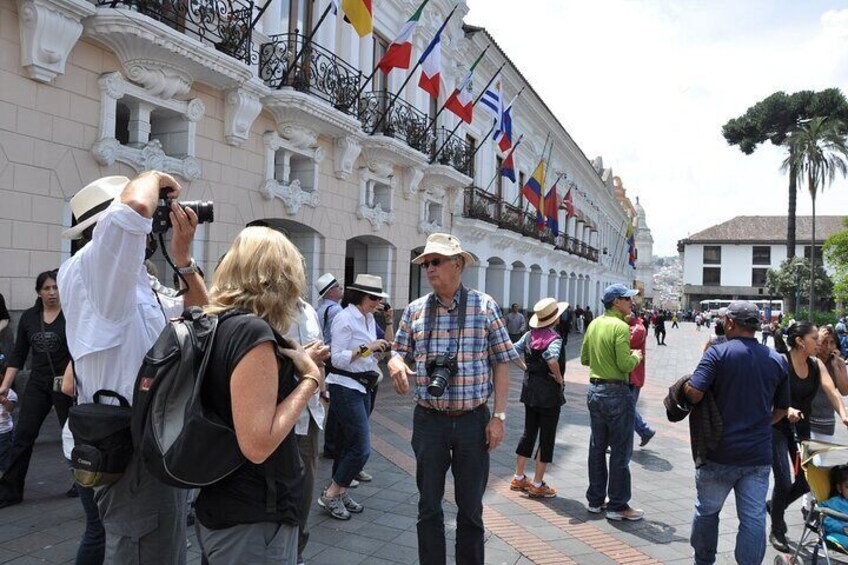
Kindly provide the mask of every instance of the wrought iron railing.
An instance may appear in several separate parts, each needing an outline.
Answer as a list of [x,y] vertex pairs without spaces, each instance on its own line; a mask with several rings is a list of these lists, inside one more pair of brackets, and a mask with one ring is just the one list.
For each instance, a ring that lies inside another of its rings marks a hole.
[[255,62],[256,54],[252,46],[252,20],[254,4],[252,0],[94,0],[96,5],[114,8],[121,6],[129,7],[180,32],[212,45],[218,50],[249,65]]
[[259,77],[271,88],[291,87],[299,91],[308,93],[324,100],[343,112],[353,115],[357,114],[357,97],[362,81],[362,72],[333,53],[313,41],[307,42],[303,35],[295,33],[272,35],[270,42],[262,44],[259,50]]
[[469,177],[473,177],[473,167],[472,156],[474,152],[474,147],[454,133],[454,135],[443,126],[437,132],[432,150],[432,154],[435,158],[435,162],[450,166]]
[[465,188],[464,201],[464,217],[482,220],[508,230],[554,245],[556,249],[597,262],[598,258],[598,250],[580,241],[561,232],[555,233],[546,225],[539,231],[535,211],[526,211],[519,207],[509,203],[479,187],[471,186]]
[[401,98],[385,92],[373,92],[365,94],[360,100],[359,107],[359,118],[362,123],[365,132],[372,135],[380,134],[399,139],[405,142],[413,148],[426,154],[432,143],[433,136],[432,131],[428,129],[429,120],[428,116]]

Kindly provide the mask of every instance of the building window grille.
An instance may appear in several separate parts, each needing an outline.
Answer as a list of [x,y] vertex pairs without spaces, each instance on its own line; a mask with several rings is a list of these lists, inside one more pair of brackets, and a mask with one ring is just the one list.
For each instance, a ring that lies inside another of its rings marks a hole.
[[716,267],[703,267],[703,285],[721,285],[721,269]]
[[771,246],[753,246],[753,265],[771,265]]
[[703,263],[712,265],[713,264],[721,264],[721,246],[704,246]]

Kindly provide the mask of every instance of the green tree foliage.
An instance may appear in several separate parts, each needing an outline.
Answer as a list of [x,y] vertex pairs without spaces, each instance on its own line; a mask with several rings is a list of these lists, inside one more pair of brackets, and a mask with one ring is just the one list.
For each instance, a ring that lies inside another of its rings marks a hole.
[[833,279],[834,284],[833,289],[833,297],[836,302],[844,306],[848,305],[848,218],[846,218],[843,225],[846,229],[833,235],[826,240],[823,246],[824,257],[834,272]]
[[[785,304],[790,297],[794,297],[800,283],[800,304],[804,304],[809,300],[810,278],[810,264],[808,260],[797,257],[793,257],[782,262],[779,269],[768,269],[766,285],[774,295],[782,296]],[[815,275],[814,294],[817,298],[817,307],[827,306],[830,302],[833,286],[833,282],[820,264],[815,266]]]

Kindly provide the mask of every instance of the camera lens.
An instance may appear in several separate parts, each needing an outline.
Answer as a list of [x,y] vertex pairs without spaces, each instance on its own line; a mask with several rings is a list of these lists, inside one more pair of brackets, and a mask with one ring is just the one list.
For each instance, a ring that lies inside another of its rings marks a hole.
[[213,201],[187,201],[185,202],[179,202],[182,207],[192,209],[198,217],[198,223],[201,224],[214,222],[214,216]]
[[446,389],[447,385],[447,381],[446,377],[439,374],[435,374],[431,379],[428,385],[427,390],[430,395],[437,398],[441,397],[444,393]]

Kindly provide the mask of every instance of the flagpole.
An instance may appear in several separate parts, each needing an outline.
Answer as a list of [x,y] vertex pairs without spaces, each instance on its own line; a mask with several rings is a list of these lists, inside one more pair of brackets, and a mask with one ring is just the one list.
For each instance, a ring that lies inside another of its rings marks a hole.
[[[439,148],[433,155],[430,160],[430,164],[434,163],[436,159],[448,142],[454,135],[460,126],[464,123],[461,119],[447,136],[442,144]],[[471,108],[475,107],[484,94],[487,89],[505,66],[506,63],[503,63],[490,79],[474,101]]]
[[[383,113],[372,131],[372,135],[380,128],[392,109],[398,98],[414,75],[416,70],[420,67],[423,61],[423,57],[419,57],[418,61],[402,84],[398,91],[393,97],[386,109]],[[442,32],[458,7],[458,3],[448,15],[437,32],[437,36]]]
[[295,54],[291,61],[288,65],[284,74],[285,80],[280,83],[278,89],[282,87],[297,63],[299,59],[313,39],[318,29],[325,20],[329,12],[333,7],[333,3],[329,3],[316,24],[305,38],[303,44]]
[[[516,197],[513,202],[513,207],[516,202],[520,200],[520,199],[523,194],[523,186],[518,186],[518,193]],[[543,157],[547,148],[547,144],[550,136],[550,132],[548,132],[543,148],[540,158]]]
[[[482,147],[483,147],[484,143],[479,143],[472,154],[470,155],[469,159],[471,162]],[[493,121],[493,125],[490,129],[482,139],[486,140],[488,137],[494,130],[496,126],[496,121]]]
[[[445,101],[438,110],[434,117],[428,123],[427,127],[424,131],[428,131],[436,122],[438,118],[445,109],[447,103],[450,99],[453,93],[445,99]],[[474,69],[490,47],[490,45],[487,45],[482,52],[475,61],[471,68]]]
[[[264,14],[268,7],[274,0],[267,0],[250,23],[249,29],[251,33],[260,19]],[[238,53],[244,44],[247,39],[248,35],[244,33],[236,47],[233,51],[233,53]]]

